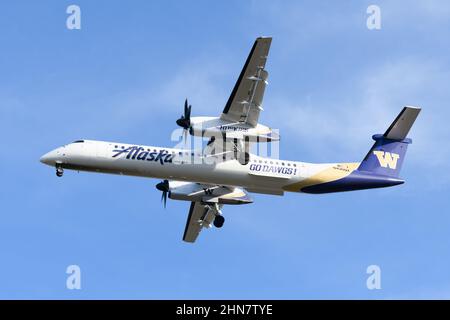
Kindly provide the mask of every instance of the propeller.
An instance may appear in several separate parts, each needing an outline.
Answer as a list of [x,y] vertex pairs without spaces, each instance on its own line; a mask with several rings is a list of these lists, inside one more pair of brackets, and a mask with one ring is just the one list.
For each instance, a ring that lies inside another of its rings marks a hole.
[[169,188],[169,181],[166,179],[161,182],[157,184],[156,185],[156,189],[157,189],[162,192],[161,202],[162,201],[164,205],[164,208],[166,208],[167,196],[168,193],[170,189]]
[[191,125],[190,114],[191,116],[191,105],[189,105],[187,100],[186,98],[184,105],[184,114],[177,120],[176,121],[177,125],[183,128],[184,130],[184,139],[186,143],[187,131],[190,129]]

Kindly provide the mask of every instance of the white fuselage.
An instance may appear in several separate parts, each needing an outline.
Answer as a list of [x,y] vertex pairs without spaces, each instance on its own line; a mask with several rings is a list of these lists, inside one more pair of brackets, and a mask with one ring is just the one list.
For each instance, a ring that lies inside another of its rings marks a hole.
[[281,194],[285,191],[295,191],[286,187],[300,182],[337,164],[311,164],[300,162],[278,160],[251,155],[249,164],[241,165],[237,160],[218,161],[216,157],[206,157],[202,155],[201,151],[143,146],[101,141],[82,140],[56,149],[48,153],[41,158],[41,162],[54,166],[81,171],[98,172],[125,175],[193,182],[218,185],[243,187],[252,192],[275,194]]

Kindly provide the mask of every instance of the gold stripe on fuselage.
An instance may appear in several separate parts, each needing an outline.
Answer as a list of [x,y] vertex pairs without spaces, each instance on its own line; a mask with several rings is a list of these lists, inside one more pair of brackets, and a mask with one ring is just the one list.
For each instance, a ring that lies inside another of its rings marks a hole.
[[287,191],[296,192],[300,192],[302,188],[309,186],[330,182],[338,180],[343,178],[347,176],[359,167],[360,163],[339,163],[317,173],[299,182],[292,184],[284,186],[283,190]]

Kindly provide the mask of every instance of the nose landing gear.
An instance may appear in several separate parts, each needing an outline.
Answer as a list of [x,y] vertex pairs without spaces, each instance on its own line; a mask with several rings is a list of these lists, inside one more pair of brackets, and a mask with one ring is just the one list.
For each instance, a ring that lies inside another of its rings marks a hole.
[[64,172],[64,171],[61,165],[56,165],[56,174],[58,177],[62,177]]

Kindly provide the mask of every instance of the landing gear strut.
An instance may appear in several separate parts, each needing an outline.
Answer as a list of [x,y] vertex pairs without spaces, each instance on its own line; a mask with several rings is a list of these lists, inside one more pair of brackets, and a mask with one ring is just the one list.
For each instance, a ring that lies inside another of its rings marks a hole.
[[58,177],[62,177],[64,172],[64,171],[61,165],[56,165],[56,174]]
[[247,137],[246,136],[244,141],[236,139],[235,138],[233,142],[234,146],[234,156],[238,161],[241,165],[246,165],[248,164],[250,160],[249,147],[249,138]]

